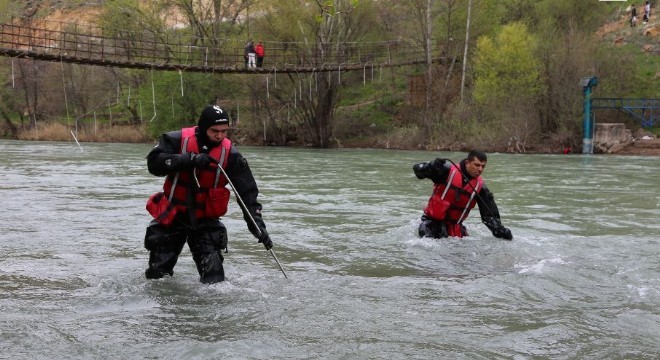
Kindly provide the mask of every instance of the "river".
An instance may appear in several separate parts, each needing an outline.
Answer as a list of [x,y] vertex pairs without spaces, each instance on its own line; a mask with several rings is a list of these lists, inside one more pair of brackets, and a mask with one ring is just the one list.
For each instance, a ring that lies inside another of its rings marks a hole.
[[421,211],[431,192],[431,181],[417,179],[411,171],[412,164],[439,156],[459,161],[464,153],[344,149],[332,150],[261,147],[239,147],[251,166],[260,188],[265,220],[275,245],[274,251],[290,279],[286,279],[268,252],[249,233],[233,198],[225,222],[229,232],[229,251],[225,259],[226,282],[202,285],[186,246],[172,277],[148,282],[144,277],[148,254],[143,247],[144,229],[150,219],[144,207],[147,197],[160,189],[163,180],[147,173],[145,157],[150,144],[119,144],[36,142],[0,140],[0,231],[2,250],[0,261],[0,358],[13,359],[418,359],[459,358],[648,359],[660,357],[660,163],[657,158],[627,156],[490,154],[484,179],[494,193],[505,225],[513,231],[514,241],[496,240],[479,221],[476,210],[466,223],[471,236],[461,239],[419,239],[415,234]]

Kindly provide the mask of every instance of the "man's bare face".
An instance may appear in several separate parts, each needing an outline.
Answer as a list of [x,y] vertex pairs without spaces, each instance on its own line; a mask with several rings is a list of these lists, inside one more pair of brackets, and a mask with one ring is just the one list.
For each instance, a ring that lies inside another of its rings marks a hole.
[[466,170],[471,177],[477,177],[481,175],[485,169],[487,161],[481,161],[477,158],[476,157],[472,160],[466,160]]
[[209,140],[214,143],[219,144],[226,137],[228,133],[229,125],[227,124],[217,124],[219,125],[214,125],[208,128],[206,134]]

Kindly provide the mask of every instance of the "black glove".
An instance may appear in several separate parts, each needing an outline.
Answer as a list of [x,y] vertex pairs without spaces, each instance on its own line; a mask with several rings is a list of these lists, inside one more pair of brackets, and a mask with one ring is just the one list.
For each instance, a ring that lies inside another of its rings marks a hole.
[[482,220],[482,221],[491,231],[493,235],[497,238],[501,238],[507,240],[512,240],[513,238],[511,231],[507,228],[502,225],[499,219],[492,217]]
[[253,216],[254,219],[258,227],[259,228],[255,228],[251,222],[252,221],[248,222],[250,232],[257,238],[259,243],[263,243],[266,249],[269,250],[273,247],[273,243],[269,236],[268,231],[267,233],[265,224],[262,219],[258,216]]
[[200,154],[190,153],[190,167],[192,168],[203,169],[207,169],[209,168],[211,163],[217,163],[217,161],[212,157],[209,154],[203,153]]
[[267,250],[269,250],[273,247],[273,243],[269,236],[265,228],[266,227],[262,228],[260,226],[259,230],[261,231],[261,235],[258,236],[258,242],[263,244]]

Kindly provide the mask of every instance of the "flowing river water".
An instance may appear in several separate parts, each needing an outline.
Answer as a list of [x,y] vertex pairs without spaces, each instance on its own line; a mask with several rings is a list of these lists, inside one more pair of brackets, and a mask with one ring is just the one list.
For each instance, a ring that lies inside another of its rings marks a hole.
[[466,223],[472,236],[461,239],[420,239],[415,234],[422,209],[431,193],[431,181],[416,179],[411,169],[414,163],[445,156],[457,162],[466,154],[415,151],[298,149],[262,147],[241,147],[260,186],[264,215],[276,254],[290,279],[286,280],[269,253],[250,235],[233,196],[225,222],[229,232],[229,252],[224,263],[228,281],[212,285],[202,285],[186,246],[172,277],[149,282],[143,276],[149,254],[143,247],[144,229],[150,219],[144,207],[147,197],[161,188],[162,180],[147,173],[145,157],[151,144],[86,144],[0,140],[0,230],[2,253],[0,260],[0,358],[15,359],[311,359],[551,358],[556,359],[648,359],[660,357],[660,163],[657,158],[613,156],[490,154],[484,179],[494,193],[505,225],[514,233],[514,241],[496,240],[479,221],[476,209]]

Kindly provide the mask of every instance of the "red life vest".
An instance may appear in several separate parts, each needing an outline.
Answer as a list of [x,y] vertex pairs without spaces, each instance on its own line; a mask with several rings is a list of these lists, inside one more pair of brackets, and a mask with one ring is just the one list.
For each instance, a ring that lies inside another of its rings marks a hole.
[[426,216],[445,223],[449,236],[462,237],[461,223],[468,217],[470,211],[476,204],[476,195],[483,185],[483,180],[481,176],[472,179],[463,186],[463,174],[458,166],[452,164],[446,184],[434,184],[433,193],[424,212]]
[[[162,190],[170,197],[171,204],[175,206],[177,212],[187,211],[187,193],[196,181],[200,184],[195,197],[195,218],[216,218],[222,216],[226,213],[230,196],[230,192],[225,186],[229,183],[216,164],[211,164],[208,169],[194,169],[196,179],[191,176],[192,172],[188,171],[179,172],[174,176],[167,176]],[[192,153],[199,153],[198,143],[195,134],[196,127],[182,128],[182,142],[181,154]],[[213,148],[209,154],[221,164],[223,169],[226,169],[231,149],[231,141],[225,137],[220,145]]]

